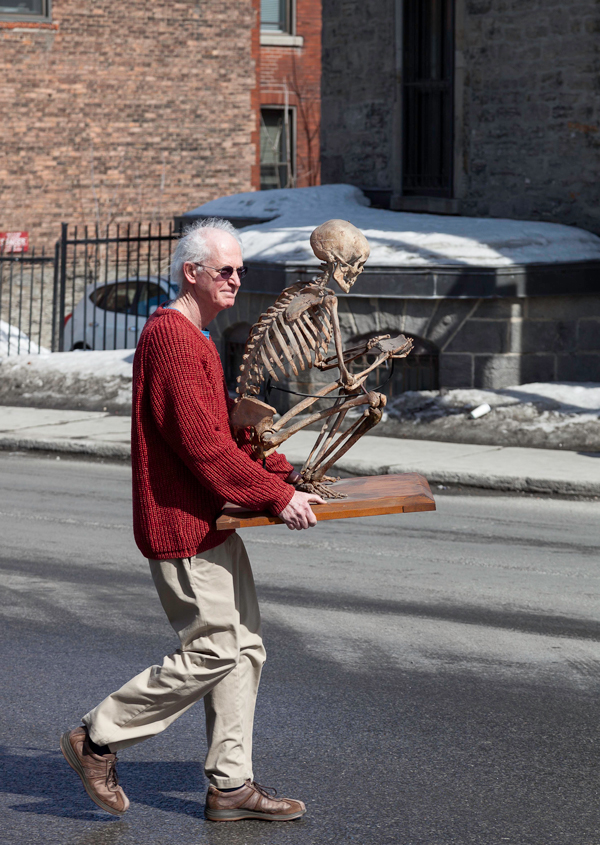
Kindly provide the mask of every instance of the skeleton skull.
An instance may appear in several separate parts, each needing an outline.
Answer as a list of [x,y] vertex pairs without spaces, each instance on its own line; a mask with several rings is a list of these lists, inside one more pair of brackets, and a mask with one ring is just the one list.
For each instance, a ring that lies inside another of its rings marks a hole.
[[348,292],[361,272],[370,252],[369,244],[361,231],[347,221],[334,219],[322,224],[313,231],[310,238],[311,246],[317,258],[326,262],[328,278],[332,276],[343,291]]

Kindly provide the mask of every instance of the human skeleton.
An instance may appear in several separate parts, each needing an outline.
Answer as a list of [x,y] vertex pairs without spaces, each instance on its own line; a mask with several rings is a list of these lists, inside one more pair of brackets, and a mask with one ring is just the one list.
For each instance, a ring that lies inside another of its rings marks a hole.
[[[386,361],[408,356],[413,341],[401,334],[392,338],[388,335],[376,336],[344,351],[339,321],[337,296],[327,286],[332,278],[345,293],[349,292],[370,254],[370,248],[364,235],[350,223],[342,220],[330,220],[313,231],[310,241],[314,253],[322,262],[323,273],[307,283],[299,282],[285,289],[251,329],[246,345],[237,386],[238,398],[231,413],[231,422],[235,433],[249,427],[254,452],[262,460],[295,433],[319,421],[324,421],[317,440],[301,470],[302,481],[297,488],[331,498],[343,498],[324,484],[338,480],[325,475],[326,471],[381,419],[387,398],[383,394],[366,390],[364,384],[369,374]],[[256,398],[267,381],[298,376],[301,371],[313,368],[323,371],[338,369],[338,377],[311,395],[307,395],[275,423],[273,418],[276,409]],[[296,419],[319,400],[329,396],[338,390],[333,406]],[[360,373],[350,373],[348,364],[367,353],[375,356],[371,363]],[[348,411],[366,405],[363,414],[344,431],[340,430]],[[332,337],[336,354],[325,357]]]

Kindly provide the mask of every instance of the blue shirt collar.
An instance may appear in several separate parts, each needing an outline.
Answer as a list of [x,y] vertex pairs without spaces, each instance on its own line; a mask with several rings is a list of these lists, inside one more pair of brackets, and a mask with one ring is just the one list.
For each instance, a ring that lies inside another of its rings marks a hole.
[[[178,310],[173,306],[169,304],[163,304],[163,308],[165,309]],[[210,339],[210,332],[206,330],[202,329],[201,330],[202,334],[207,338]]]

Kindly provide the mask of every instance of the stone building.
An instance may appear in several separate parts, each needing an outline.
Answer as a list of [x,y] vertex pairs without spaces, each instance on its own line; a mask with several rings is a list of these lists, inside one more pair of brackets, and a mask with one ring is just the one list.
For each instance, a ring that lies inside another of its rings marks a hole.
[[[414,339],[414,350],[408,358],[395,365],[394,373],[384,390],[390,397],[406,390],[472,387],[496,389],[518,384],[555,381],[600,382],[600,292],[598,288],[599,262],[590,262],[571,273],[567,265],[516,267],[499,270],[457,267],[422,269],[404,272],[368,265],[349,295],[339,295],[339,317],[345,346],[384,332],[394,336],[401,331]],[[308,281],[316,271],[305,265],[263,264],[249,261],[252,272],[232,308],[218,316],[211,326],[211,334],[220,349],[230,387],[234,387],[238,368],[251,324],[272,304],[277,293],[300,279]],[[302,373],[294,389],[311,392],[320,376],[313,371]],[[389,373],[380,372],[370,380],[371,388],[389,377]],[[274,393],[280,406],[285,398]]]
[[[397,210],[471,216],[536,220],[574,225],[600,234],[599,178],[600,174],[600,5],[594,0],[566,3],[555,0],[323,0],[322,183],[348,183],[360,187],[376,206]],[[437,359],[437,385],[444,387],[498,387],[534,381],[600,381],[600,263],[583,262],[511,268],[510,279],[495,281],[471,267],[466,275],[441,267],[419,277],[403,266],[372,284],[372,302],[346,300],[346,307],[365,319],[370,312],[371,329],[402,330],[415,334],[427,359]]]
[[123,221],[169,221],[181,210],[217,196],[251,189],[256,168],[256,114],[250,101],[256,82],[251,35],[257,28],[259,0],[181,0],[175,3],[149,3],[145,0],[92,0],[1,0],[0,5],[0,96],[1,198],[0,231],[28,231],[34,247],[55,242],[61,221],[92,225]]
[[323,0],[322,182],[348,182],[366,190],[377,203],[396,209],[542,220],[570,224],[600,233],[600,210],[597,187],[600,175],[600,5],[594,0],[573,3],[545,0]]

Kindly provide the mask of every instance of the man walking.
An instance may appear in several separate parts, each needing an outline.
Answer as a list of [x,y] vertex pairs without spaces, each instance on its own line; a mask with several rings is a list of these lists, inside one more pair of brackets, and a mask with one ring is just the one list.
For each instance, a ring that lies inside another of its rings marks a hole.
[[227,500],[254,509],[269,509],[293,529],[305,529],[317,523],[309,503],[323,503],[319,496],[302,493],[292,486],[300,477],[282,455],[272,454],[263,466],[252,459],[249,439],[236,444],[229,428],[228,412],[231,405],[217,351],[205,328],[220,311],[233,306],[244,270],[239,238],[229,222],[212,218],[197,225],[178,242],[171,266],[171,279],[179,284],[179,295],[171,305],[159,308],[145,325],[136,348],[133,371],[132,448],[134,534],[139,549],[149,560],[151,573],[163,607],[182,644],[177,651],[140,673],[83,717],[83,726],[63,734],[60,747],[68,763],[80,776],[88,795],[105,811],[121,816],[130,804],[116,777],[116,752],[159,733],[200,699],[204,700],[208,748],[204,769],[210,784],[206,801],[206,818],[217,821],[245,819],[284,820],[299,818],[306,811],[302,801],[273,797],[252,779],[252,733],[255,701],[265,653],[261,637],[259,612],[250,564],[243,543],[234,531],[216,531],[215,520]]

